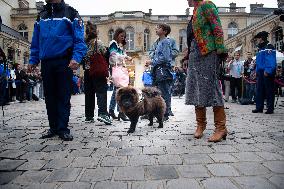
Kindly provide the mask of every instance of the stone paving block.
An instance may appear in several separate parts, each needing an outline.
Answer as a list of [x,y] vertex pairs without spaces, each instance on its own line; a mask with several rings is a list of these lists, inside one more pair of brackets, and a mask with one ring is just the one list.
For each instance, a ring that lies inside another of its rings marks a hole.
[[93,168],[93,167],[98,165],[100,161],[100,158],[92,157],[78,157],[74,159],[70,166],[70,167],[89,168]]
[[102,161],[101,166],[109,167],[120,166],[125,166],[127,162],[127,156],[114,156],[116,157],[110,156],[105,157]]
[[48,145],[43,149],[42,150],[43,152],[58,151],[62,151],[64,149],[65,145],[61,144],[56,144],[58,145]]
[[144,147],[143,150],[143,154],[150,155],[158,155],[165,154],[165,152],[164,147]]
[[215,161],[213,162],[219,163],[234,162],[238,162],[238,161],[235,157],[228,153],[216,153],[212,154],[207,154]]
[[42,168],[48,161],[44,160],[28,160],[28,161],[24,163],[24,164],[17,168],[17,170],[38,170]]
[[129,147],[127,148],[120,149],[117,151],[117,155],[120,156],[135,155],[143,154],[142,153],[142,147]]
[[88,157],[95,151],[92,149],[80,149],[80,148],[77,150],[71,150],[73,151],[69,153],[68,156],[69,157]]
[[128,187],[127,188],[127,183],[125,182],[111,182],[107,181],[109,182],[97,182],[95,185],[94,189],[127,189]]
[[256,152],[256,154],[264,159],[269,161],[278,160],[282,160],[282,161],[284,160],[284,156],[281,155],[277,153],[268,152],[262,151],[264,152]]
[[184,164],[202,164],[213,163],[214,161],[206,154],[186,154],[181,156],[183,160]]
[[204,180],[201,181],[201,182],[203,185],[205,189],[217,189],[215,188],[222,189],[238,189],[238,187],[232,182],[231,181],[229,178],[222,178],[219,177],[215,178],[208,178]]
[[176,168],[180,176],[186,178],[191,178],[204,177],[202,178],[210,177],[210,175],[208,169],[206,168],[202,165],[185,165],[183,166],[176,166]]
[[144,168],[142,167],[119,167],[114,173],[114,180],[119,181],[137,181],[144,180]]
[[7,184],[5,185],[1,185],[1,189],[22,189],[25,187],[17,184]]
[[45,158],[47,155],[47,153],[45,152],[28,152],[26,153],[19,158],[23,159],[34,160],[38,160],[45,159]]
[[215,145],[211,147],[217,152],[222,152],[229,153],[232,152],[230,153],[234,152],[238,152],[239,151],[230,145]]
[[254,144],[254,146],[262,150],[262,151],[273,152],[277,152],[281,150],[284,150],[279,147],[271,143],[256,143],[258,144]]
[[150,166],[145,168],[145,175],[146,179],[153,180],[171,179],[175,179],[179,178],[179,177],[175,168],[173,167],[175,166]]
[[185,147],[170,146],[166,146],[166,150],[168,154],[184,154],[189,153],[189,150]]
[[210,172],[215,176],[222,176],[226,177],[233,176],[238,176],[240,175],[236,169],[230,165],[226,164],[210,164],[206,165]]
[[103,181],[110,180],[112,177],[114,169],[109,167],[99,167],[95,169],[86,169],[80,179],[81,182],[92,182]]
[[161,165],[181,165],[183,163],[182,160],[179,155],[158,155],[157,158],[158,163]]
[[26,183],[42,183],[46,177],[50,175],[52,173],[49,171],[43,170],[41,171],[27,171],[23,173],[23,174],[19,176],[14,180],[13,179],[13,183],[23,184]]
[[91,187],[91,183],[76,183],[72,182],[70,183],[64,183],[57,189],[90,189]]
[[26,153],[26,151],[18,150],[7,150],[5,151],[0,154],[0,158],[10,158],[14,159],[17,158]]
[[238,150],[240,152],[255,152],[262,151],[258,148],[254,148],[256,147],[252,145],[254,144],[233,144],[235,145],[231,145]]
[[26,162],[26,160],[17,160],[3,159],[5,160],[1,160],[0,163],[0,171],[12,171],[16,169],[18,167]]
[[161,181],[135,181],[137,182],[133,182],[131,186],[131,189],[163,189],[164,187],[164,183]]
[[156,160],[156,158],[154,156],[150,155],[139,155],[135,156],[129,156],[129,160],[128,165],[133,166],[142,166],[153,165],[157,165]]
[[240,188],[247,189],[276,189],[276,187],[267,180],[267,179],[259,177],[234,177],[231,179],[235,180],[236,183],[242,187]]
[[234,163],[230,165],[232,165],[242,174],[247,176],[260,175],[264,175],[270,173],[270,171],[265,167],[259,163],[255,162],[241,162],[239,163]]
[[51,175],[44,181],[48,183],[55,182],[71,182],[76,180],[76,179],[79,175],[82,170],[83,169],[77,168],[63,168],[61,169],[53,170],[51,174]]
[[238,160],[243,161],[260,162],[263,161],[263,158],[260,157],[256,155],[256,152],[242,152],[238,153],[232,153],[232,155],[238,159]]
[[57,188],[57,184],[55,183],[42,183],[38,184],[33,184],[25,185],[24,189],[55,189]]
[[279,173],[283,174],[284,172],[284,161],[266,161],[268,162],[264,162],[263,165],[265,166],[273,172],[275,173]]
[[24,147],[25,145],[26,147],[26,144],[20,143],[17,143],[13,144],[6,144],[0,147],[4,150],[4,149],[7,150],[18,150]]
[[90,156],[94,157],[98,157],[111,156],[115,156],[117,151],[117,149],[115,148],[99,148]]
[[189,149],[188,153],[190,154],[194,153],[199,154],[205,153],[206,154],[213,153],[214,151],[213,149],[208,146],[201,146],[203,147],[199,146],[191,146],[191,147],[187,149]]
[[269,177],[270,182],[271,182],[275,185],[280,188],[283,188],[284,184],[284,175],[283,174],[281,175],[275,175],[270,178]]
[[43,148],[47,147],[45,145],[37,144],[31,144],[33,145],[28,145],[21,149],[26,151],[29,152],[40,152]]
[[167,184],[166,189],[190,189],[188,188],[193,189],[202,189],[202,188],[196,180],[192,179],[174,179],[167,182]]
[[0,172],[0,187],[1,189],[1,185],[7,184],[11,181],[15,179],[17,177],[23,173],[20,171],[14,171],[12,172]]
[[68,167],[74,159],[75,158],[63,158],[61,159],[54,159],[47,163],[43,168],[44,169],[59,169]]

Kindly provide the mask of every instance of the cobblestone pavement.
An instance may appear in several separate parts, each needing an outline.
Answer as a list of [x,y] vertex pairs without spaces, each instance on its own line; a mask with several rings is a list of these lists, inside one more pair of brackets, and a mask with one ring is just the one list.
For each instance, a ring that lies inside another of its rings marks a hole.
[[138,128],[134,134],[127,135],[127,130],[130,122],[114,121],[112,126],[107,126],[98,122],[84,124],[84,95],[72,96],[72,108],[70,120],[70,127],[75,139],[71,142],[63,142],[58,138],[39,140],[40,134],[48,128],[48,124],[44,101],[21,104],[18,103],[5,107],[4,127],[2,123],[3,118],[1,114],[0,139],[0,188],[7,188],[16,189],[20,188],[37,189],[184,189],[239,189],[244,188],[253,189],[269,189],[284,188],[284,111],[283,107],[278,106],[273,115],[259,114],[252,114],[251,110],[255,107],[228,103],[226,113],[227,112],[229,135],[226,140],[219,143],[208,143],[207,140],[214,130],[212,109],[207,109],[208,119],[208,127],[203,138],[198,140],[192,137],[195,130],[194,107],[184,105],[184,99],[173,98],[173,111],[175,116],[170,118],[163,129],[157,129],[157,124],[152,127],[147,126],[147,122],[143,120],[138,123]]

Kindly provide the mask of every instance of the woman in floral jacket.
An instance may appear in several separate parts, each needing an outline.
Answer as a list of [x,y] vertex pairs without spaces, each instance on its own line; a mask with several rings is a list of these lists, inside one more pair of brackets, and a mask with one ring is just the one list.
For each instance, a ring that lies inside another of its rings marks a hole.
[[189,7],[194,7],[193,15],[187,27],[188,45],[189,52],[188,57],[188,75],[186,83],[186,104],[195,106],[196,119],[197,123],[197,128],[194,137],[197,138],[201,138],[206,127],[206,107],[213,107],[215,127],[215,131],[212,137],[207,141],[212,142],[218,142],[226,138],[227,132],[226,125],[226,118],[224,110],[224,104],[220,85],[217,76],[217,72],[219,61],[219,57],[225,50],[223,39],[223,33],[220,20],[218,14],[217,7],[211,1],[203,0],[187,0]]

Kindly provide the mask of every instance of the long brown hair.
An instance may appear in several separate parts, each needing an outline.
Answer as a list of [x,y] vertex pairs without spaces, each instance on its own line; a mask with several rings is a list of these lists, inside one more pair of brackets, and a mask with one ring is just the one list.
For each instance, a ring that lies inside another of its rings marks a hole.
[[94,23],[93,25],[89,20],[86,25],[86,40],[85,38],[86,43],[88,43],[93,39],[97,38],[97,27]]
[[[121,28],[117,28],[115,31],[113,39],[117,42],[118,42],[118,38],[119,34],[124,33],[126,38],[126,31],[125,30]],[[124,41],[122,43],[123,46],[126,45],[126,39],[124,39]]]

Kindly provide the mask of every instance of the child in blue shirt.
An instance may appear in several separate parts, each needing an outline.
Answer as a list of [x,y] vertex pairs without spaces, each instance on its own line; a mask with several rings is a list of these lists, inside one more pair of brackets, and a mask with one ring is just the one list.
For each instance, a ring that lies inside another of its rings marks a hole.
[[145,63],[152,64],[153,68],[152,77],[153,75],[153,85],[157,87],[161,92],[164,99],[166,103],[166,111],[164,116],[164,120],[168,120],[169,118],[170,105],[171,93],[171,86],[173,78],[172,74],[171,73],[171,64],[172,58],[171,43],[167,36],[171,31],[171,29],[169,25],[165,24],[158,24],[156,30],[156,34],[158,35],[159,39],[158,38],[158,43],[154,49],[154,53],[151,53],[150,56],[151,60],[150,60]]

